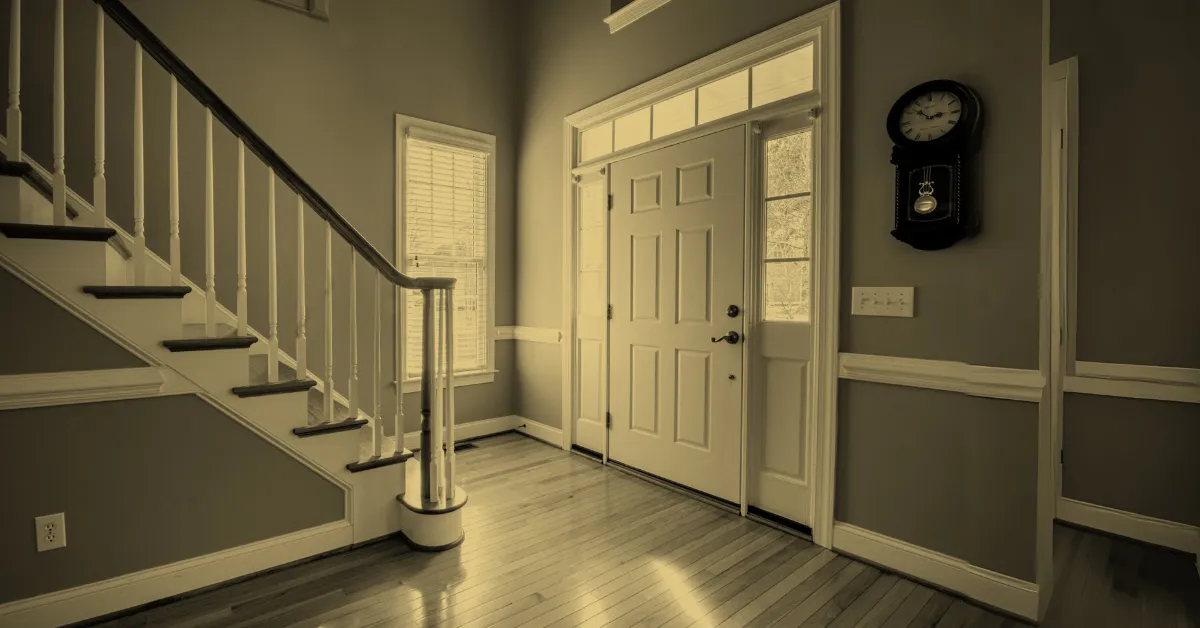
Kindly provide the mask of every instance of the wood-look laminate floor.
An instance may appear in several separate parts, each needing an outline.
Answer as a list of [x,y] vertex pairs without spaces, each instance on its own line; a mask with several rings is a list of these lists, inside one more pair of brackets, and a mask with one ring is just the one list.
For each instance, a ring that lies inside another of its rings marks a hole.
[[390,540],[216,589],[101,624],[113,628],[140,626],[203,627],[293,626],[313,628],[463,626],[543,627],[588,626],[759,626],[849,628],[964,627],[993,628],[1025,625],[940,592],[818,547],[809,542],[522,436],[506,435],[478,442],[478,449],[459,453],[460,483],[471,491],[465,516],[466,541],[460,548],[439,554],[412,552],[399,541]]

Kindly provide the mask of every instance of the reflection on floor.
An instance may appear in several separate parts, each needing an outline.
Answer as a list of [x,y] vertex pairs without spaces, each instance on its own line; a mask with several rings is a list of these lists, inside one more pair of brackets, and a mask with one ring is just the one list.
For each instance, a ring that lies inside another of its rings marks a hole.
[[459,454],[460,479],[472,495],[466,514],[466,541],[460,548],[440,554],[415,553],[394,539],[253,579],[105,623],[112,627],[151,626],[191,627],[288,626],[340,628],[374,626],[760,626],[846,628],[962,627],[991,628],[1025,625],[946,594],[820,548],[800,539],[516,434],[479,441],[479,448]]

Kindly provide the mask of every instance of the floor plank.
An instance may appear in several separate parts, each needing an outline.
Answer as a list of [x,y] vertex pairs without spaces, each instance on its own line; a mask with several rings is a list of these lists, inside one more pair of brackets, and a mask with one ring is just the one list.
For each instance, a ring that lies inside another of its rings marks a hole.
[[[827,628],[1008,628],[1028,625],[816,546],[811,542],[527,438],[511,434],[477,441],[478,448],[457,454],[461,482],[472,494],[464,516],[466,540],[459,548],[438,554],[415,553],[398,541],[389,540],[214,589],[98,624],[107,628],[306,628],[425,627],[444,626],[532,628],[665,626]],[[1195,570],[1137,545],[1072,529],[1056,531],[1057,590],[1052,627],[1102,628],[1111,625],[1196,628],[1197,592],[1175,582],[1195,578]]]

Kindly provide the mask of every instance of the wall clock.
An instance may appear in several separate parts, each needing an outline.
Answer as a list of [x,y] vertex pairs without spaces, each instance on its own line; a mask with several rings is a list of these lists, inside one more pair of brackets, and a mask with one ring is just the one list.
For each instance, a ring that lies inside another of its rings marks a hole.
[[977,234],[980,219],[969,203],[970,167],[979,145],[983,118],[979,99],[969,87],[951,80],[934,80],[909,89],[892,107],[887,117],[887,131],[894,144],[891,161],[896,166],[895,195],[895,229],[890,233],[897,239],[921,250],[935,250],[947,248],[959,240]]

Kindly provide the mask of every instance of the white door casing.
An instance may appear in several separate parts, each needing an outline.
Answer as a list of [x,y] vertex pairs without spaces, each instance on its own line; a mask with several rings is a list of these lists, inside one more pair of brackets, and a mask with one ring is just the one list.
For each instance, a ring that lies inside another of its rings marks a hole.
[[741,345],[711,341],[733,331],[744,335],[742,317],[729,318],[725,310],[732,304],[742,309],[745,195],[745,127],[738,126],[611,164],[610,180],[613,203],[610,246],[612,319],[610,323],[610,408],[613,419],[609,447],[609,458],[730,502],[739,502],[743,358]]
[[[763,123],[758,138],[759,190],[755,197],[753,230],[758,240],[756,263],[760,272],[752,274],[757,280],[754,332],[748,339],[752,363],[750,367],[751,398],[749,424],[748,468],[748,505],[805,525],[811,525],[811,435],[813,363],[813,339],[811,318],[806,315],[795,316],[795,320],[779,320],[764,303],[766,276],[764,259],[780,257],[779,248],[788,250],[783,255],[800,255],[811,260],[813,215],[820,209],[812,201],[812,183],[815,179],[814,159],[801,162],[792,155],[776,154],[771,159],[794,161],[798,163],[773,163],[767,154],[767,144],[773,140],[811,132],[812,122],[807,114]],[[806,229],[776,234],[772,237],[808,240],[801,250],[797,241],[769,246],[768,204],[803,202],[807,199],[809,207]],[[772,172],[784,172],[808,181],[808,185],[785,186],[784,195],[768,190],[768,180]],[[817,304],[809,302],[804,309],[810,313]],[[785,199],[777,201],[767,200],[780,196]]]
[[579,175],[575,187],[578,231],[577,290],[576,370],[577,400],[575,407],[573,443],[602,455],[606,453],[606,426],[608,361],[607,330],[608,282],[608,181],[605,168],[599,168]]

